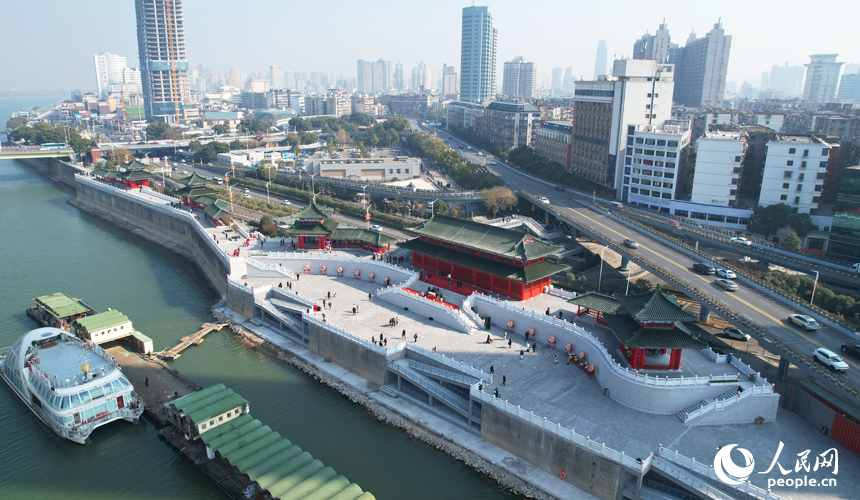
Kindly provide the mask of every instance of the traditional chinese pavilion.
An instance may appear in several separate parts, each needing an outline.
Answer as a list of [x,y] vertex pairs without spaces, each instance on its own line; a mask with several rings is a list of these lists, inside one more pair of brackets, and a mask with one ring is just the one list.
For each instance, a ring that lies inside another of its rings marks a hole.
[[205,213],[208,219],[213,222],[216,226],[229,225],[231,212],[229,202],[211,196],[206,195],[195,198],[193,201],[197,209],[202,209]]
[[569,266],[546,260],[546,256],[559,252],[563,248],[546,243],[527,234],[474,221],[436,214],[415,230],[420,236],[399,245],[412,251],[413,265],[476,286],[518,300],[524,300],[541,294],[545,286],[549,285],[551,275],[568,270]]
[[150,186],[149,181],[152,174],[146,171],[147,165],[146,165],[135,160],[130,163],[118,167],[122,170],[112,171],[101,168],[92,170],[91,175],[97,179],[104,182],[123,185],[130,189]]
[[200,197],[214,194],[216,191],[210,188],[205,185],[210,181],[198,175],[195,171],[189,176],[178,181],[178,182],[186,186],[176,192],[181,197],[183,205],[193,208],[204,208],[195,200]]
[[314,196],[310,204],[294,215],[293,225],[279,228],[279,234],[283,236],[295,237],[298,241],[297,245],[299,249],[354,248],[359,248],[374,252],[390,251],[390,244],[397,239],[378,232],[356,228],[340,228],[338,222],[330,218],[333,209],[318,205]]
[[613,297],[592,292],[581,295],[568,301],[572,304],[578,306],[577,315],[596,313],[599,322],[609,325],[619,340],[622,353],[634,369],[658,369],[679,370],[682,349],[699,349],[708,348],[707,344],[698,339],[682,323],[686,321],[693,322],[698,321],[698,316],[684,310],[673,296],[665,294],[658,285],[654,291],[648,293]]

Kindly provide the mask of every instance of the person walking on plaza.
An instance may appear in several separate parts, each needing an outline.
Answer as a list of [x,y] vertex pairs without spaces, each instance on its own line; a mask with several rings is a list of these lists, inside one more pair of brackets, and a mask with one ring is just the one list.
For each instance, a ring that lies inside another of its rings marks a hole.
[[416,343],[417,345],[418,335],[416,332],[414,335],[414,343]]
[[558,365],[558,356],[557,354],[555,355],[554,364],[557,365]]
[[537,349],[537,342],[535,342],[532,346],[532,352],[535,353],[536,353]]
[[145,386],[148,387],[149,385],[148,377],[145,377]]
[[502,384],[504,386],[506,386],[506,375],[503,375]]
[[512,339],[508,339],[508,347],[511,348],[512,348]]
[[368,293],[368,299],[371,303],[372,301],[372,293]]
[[404,339],[405,341],[406,335],[406,331],[405,328],[402,332],[402,339]]
[[327,298],[330,299],[331,299],[331,291],[328,291],[327,294]]
[[356,315],[356,309],[355,305],[353,305],[352,310],[352,314],[355,315]]
[[547,307],[545,314],[545,315],[549,316],[550,314],[550,307]]
[[559,319],[563,319],[563,310],[559,310]]
[[524,351],[522,350],[520,350],[520,359],[522,360],[524,355]]
[[495,366],[491,365],[489,371],[491,375],[494,374],[494,367]]

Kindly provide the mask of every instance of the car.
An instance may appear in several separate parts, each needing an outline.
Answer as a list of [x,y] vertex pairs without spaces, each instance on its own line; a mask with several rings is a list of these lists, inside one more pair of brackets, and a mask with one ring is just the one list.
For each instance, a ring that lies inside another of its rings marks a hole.
[[724,335],[729,338],[744,341],[749,341],[751,336],[743,332],[737,328],[731,327],[724,329]]
[[709,264],[700,262],[693,265],[693,269],[698,272],[704,275],[712,275],[716,272],[714,267]]
[[374,225],[369,227],[370,230],[378,232],[382,232],[383,230],[384,229],[380,226],[378,225]]
[[288,200],[283,200],[282,203],[284,205],[291,205],[291,202]]
[[715,273],[718,276],[726,279],[733,280],[737,279],[737,277],[736,273],[731,270],[725,269],[717,269]]
[[842,352],[849,354],[855,357],[860,358],[860,344],[842,344],[841,348]]
[[732,244],[736,244],[740,245],[751,246],[753,242],[749,239],[744,237],[732,237],[730,240]]
[[565,191],[565,190],[564,186],[560,185],[557,185],[555,188],[556,191]]
[[494,160],[489,163],[492,165],[497,165],[497,162]]
[[713,282],[717,285],[722,288],[726,291],[737,291],[739,287],[737,284],[730,280],[724,279],[718,279]]
[[248,198],[249,198],[252,196],[248,193],[243,193],[243,197]]
[[476,153],[478,157],[479,156],[484,156],[484,154],[483,153],[479,151],[479,152]]
[[633,249],[637,249],[640,247],[639,246],[638,242],[632,239],[625,239],[623,243],[625,247],[626,246]]
[[471,146],[467,145],[466,144],[466,149],[472,149]]
[[462,149],[458,149],[458,153],[462,154],[463,153]]
[[824,348],[818,348],[813,351],[813,358],[820,363],[835,371],[846,371],[849,369],[849,365],[836,354],[829,350]]
[[542,196],[538,198],[540,202],[546,204],[550,204],[550,202],[548,198]]
[[819,329],[819,325],[815,319],[807,315],[797,314],[791,314],[788,318],[790,322],[806,330],[815,330]]

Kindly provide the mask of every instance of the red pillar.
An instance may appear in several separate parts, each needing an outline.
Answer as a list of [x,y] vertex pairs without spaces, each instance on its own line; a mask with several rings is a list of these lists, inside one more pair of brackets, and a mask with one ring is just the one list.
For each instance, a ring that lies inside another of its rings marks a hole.
[[300,235],[297,237],[298,241],[298,249],[304,249],[304,237]]
[[645,362],[644,358],[645,358],[646,349],[642,348],[638,348],[640,359],[640,360],[638,364],[638,368],[642,368],[644,366]]
[[670,369],[675,370],[679,369],[682,351],[681,349],[672,349],[671,353],[670,364]]

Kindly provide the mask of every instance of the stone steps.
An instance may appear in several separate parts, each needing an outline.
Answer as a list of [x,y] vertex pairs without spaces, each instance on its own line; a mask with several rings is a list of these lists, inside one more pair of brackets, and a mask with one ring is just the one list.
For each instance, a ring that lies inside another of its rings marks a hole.
[[687,416],[701,408],[708,405],[717,400],[724,401],[737,396],[737,391],[735,387],[718,395],[714,398],[701,400],[677,412],[676,415],[681,419],[682,423],[688,421]]

